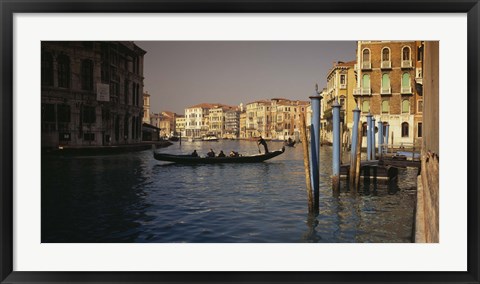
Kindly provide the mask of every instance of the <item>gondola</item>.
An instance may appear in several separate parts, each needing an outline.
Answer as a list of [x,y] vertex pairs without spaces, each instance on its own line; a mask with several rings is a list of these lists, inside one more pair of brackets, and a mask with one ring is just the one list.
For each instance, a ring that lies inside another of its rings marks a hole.
[[231,163],[255,163],[262,162],[280,155],[285,152],[285,147],[282,147],[282,149],[264,154],[253,155],[249,156],[227,157],[194,157],[190,155],[177,155],[162,153],[158,153],[155,151],[153,151],[154,158],[157,160],[162,161],[172,162],[184,164],[208,164]]

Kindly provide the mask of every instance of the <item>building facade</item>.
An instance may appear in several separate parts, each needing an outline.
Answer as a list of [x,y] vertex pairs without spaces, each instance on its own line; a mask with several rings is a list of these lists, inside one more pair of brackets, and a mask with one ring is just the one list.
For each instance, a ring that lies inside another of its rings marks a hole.
[[421,50],[418,42],[414,41],[358,41],[357,46],[357,61],[355,68],[357,79],[357,84],[353,95],[358,101],[361,111],[361,121],[365,123],[367,114],[371,113],[376,120],[376,124],[380,121],[390,125],[389,142],[399,146],[411,147],[419,139],[418,125],[422,119],[423,98],[421,94],[417,91],[415,79],[418,74],[416,69],[421,58]]
[[285,140],[289,138],[298,140],[300,133],[300,113],[306,114],[310,102],[304,101],[292,100],[280,98],[273,98],[270,100],[261,100],[246,104],[246,119],[245,132],[246,138],[252,138],[261,136],[266,139],[277,140]]
[[176,128],[175,126],[176,131],[175,135],[180,135],[183,137],[185,137],[185,116],[183,115],[177,115],[176,120],[175,118],[175,122]]
[[141,130],[143,115],[143,59],[146,52],[132,42],[62,41],[42,41],[41,46],[41,133],[42,147],[77,146],[97,146],[136,143],[142,140]]

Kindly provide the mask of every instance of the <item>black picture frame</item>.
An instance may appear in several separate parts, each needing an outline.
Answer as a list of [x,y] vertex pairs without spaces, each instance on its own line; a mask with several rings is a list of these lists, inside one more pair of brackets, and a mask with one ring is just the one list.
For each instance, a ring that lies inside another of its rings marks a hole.
[[[98,0],[71,1],[41,0],[0,0],[2,37],[0,46],[2,75],[0,81],[2,92],[0,96],[1,116],[0,144],[1,148],[0,157],[1,164],[0,179],[1,188],[0,201],[1,214],[0,223],[0,283],[171,283],[368,283],[376,282],[381,283],[395,282],[400,283],[479,283],[479,225],[478,162],[479,102],[479,23],[480,5],[478,0],[411,0],[360,1],[346,0],[283,0],[244,0],[225,1],[219,0],[146,0],[140,1],[128,0],[120,1]],[[187,13],[247,13],[395,13],[467,13],[468,41],[468,200],[468,272],[373,272],[196,272],[21,272],[13,271],[13,153],[13,54],[13,13],[73,13],[147,13],[158,12],[169,13],[174,12]]]

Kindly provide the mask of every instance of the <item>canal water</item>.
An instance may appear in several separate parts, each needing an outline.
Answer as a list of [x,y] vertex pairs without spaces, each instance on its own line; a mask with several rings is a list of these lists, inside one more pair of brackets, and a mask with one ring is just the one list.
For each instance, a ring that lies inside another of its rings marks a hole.
[[[331,146],[321,147],[321,168],[320,211],[318,216],[308,216],[302,146],[292,147],[287,147],[284,154],[262,163],[252,164],[180,165],[153,160],[151,150],[115,155],[71,157],[43,156],[42,161],[41,242],[52,243],[129,243],[160,242],[217,243],[290,243],[315,242],[335,243],[342,242],[412,242],[417,170],[412,169],[400,170],[398,182],[390,186],[380,184],[363,186],[357,194],[343,188],[339,194],[334,194],[331,189]],[[161,152],[189,154],[195,149],[204,156],[211,147],[217,154],[222,149],[227,155],[232,149],[245,155],[258,153],[259,149],[255,141],[224,140],[217,142],[175,142],[172,146],[156,150]],[[282,142],[268,142],[270,151],[282,148]]]

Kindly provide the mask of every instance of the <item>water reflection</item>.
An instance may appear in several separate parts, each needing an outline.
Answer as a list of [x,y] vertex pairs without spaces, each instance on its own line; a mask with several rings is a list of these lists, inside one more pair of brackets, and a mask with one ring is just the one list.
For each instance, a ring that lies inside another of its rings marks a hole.
[[[78,157],[42,157],[42,242],[213,242],[217,243],[248,242],[409,242],[413,223],[414,183],[416,171],[402,170],[400,179],[394,182],[394,186],[371,180],[364,180],[359,192],[351,192],[343,181],[341,190],[335,193],[331,189],[331,149],[325,146],[321,151],[321,166],[320,211],[318,216],[307,214],[307,200],[301,147],[287,148],[284,154],[265,163],[249,164],[180,165],[164,163],[154,160],[149,151],[112,156]],[[161,151],[177,153],[189,153],[196,149],[201,154],[212,148],[217,152],[235,150],[245,154],[259,153],[255,142],[241,141],[222,141],[217,143],[188,143],[176,144]],[[269,147],[273,149],[281,148],[281,143],[270,142]]]

